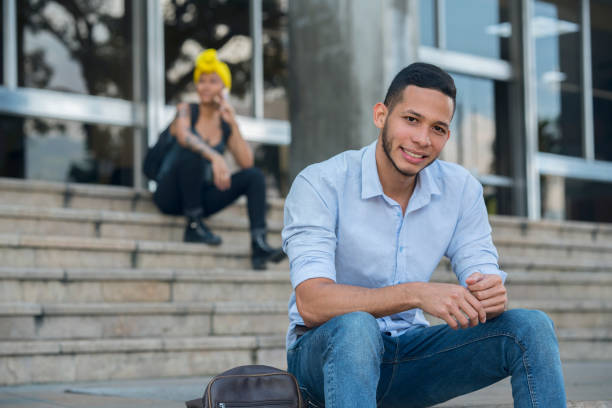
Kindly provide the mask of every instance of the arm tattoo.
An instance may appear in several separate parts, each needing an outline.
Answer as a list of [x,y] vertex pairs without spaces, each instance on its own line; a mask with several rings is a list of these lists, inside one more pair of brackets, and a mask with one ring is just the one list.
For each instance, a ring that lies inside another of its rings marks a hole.
[[187,106],[180,106],[177,111],[177,117],[188,117],[189,115],[189,108],[188,110]]
[[214,153],[217,153],[200,138],[188,130],[185,140],[187,147],[191,150],[195,152],[205,156],[206,158],[210,159]]

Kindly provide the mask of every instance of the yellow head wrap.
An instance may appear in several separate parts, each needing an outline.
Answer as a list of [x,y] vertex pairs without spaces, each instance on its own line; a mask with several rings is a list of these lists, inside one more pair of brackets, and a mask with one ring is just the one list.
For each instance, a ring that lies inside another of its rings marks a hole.
[[227,64],[217,59],[217,53],[215,49],[207,49],[198,55],[195,61],[194,76],[194,82],[197,84],[202,73],[217,73],[228,90],[231,89],[231,73]]

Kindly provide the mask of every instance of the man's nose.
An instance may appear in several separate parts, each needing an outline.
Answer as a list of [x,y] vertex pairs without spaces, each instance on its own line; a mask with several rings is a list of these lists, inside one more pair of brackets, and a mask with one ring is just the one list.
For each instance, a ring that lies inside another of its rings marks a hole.
[[413,142],[422,146],[428,147],[431,143],[431,141],[429,135],[428,129],[418,129],[412,136],[412,140]]

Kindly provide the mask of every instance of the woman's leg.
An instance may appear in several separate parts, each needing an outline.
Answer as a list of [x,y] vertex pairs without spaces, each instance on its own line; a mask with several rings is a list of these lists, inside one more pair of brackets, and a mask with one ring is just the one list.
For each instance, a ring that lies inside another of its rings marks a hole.
[[201,189],[204,179],[204,169],[206,162],[200,155],[187,149],[181,148],[172,167],[161,178],[154,196],[155,202],[163,212],[173,214],[184,214],[187,218],[187,223],[184,235],[184,242],[205,243],[211,245],[217,245],[221,244],[221,238],[210,231],[202,220],[204,214],[201,204]]
[[243,194],[247,196],[247,204],[252,240],[252,264],[254,269],[261,270],[266,269],[266,261],[280,262],[285,256],[281,248],[271,248],[266,241],[266,222],[265,218],[266,204],[265,181],[263,174],[258,168],[253,168],[244,169],[232,175],[230,189],[223,191],[217,189],[214,185],[205,187],[202,192],[202,205],[206,216],[216,213],[232,203]]
[[227,190],[221,191],[213,185],[208,185],[203,187],[201,193],[201,201],[200,205],[203,207],[205,216],[213,215],[231,204],[242,195],[247,195],[247,201],[248,213],[251,230],[259,228],[266,229],[265,213],[266,207],[265,185],[263,173],[257,168],[252,167],[241,170],[231,176],[231,187]]

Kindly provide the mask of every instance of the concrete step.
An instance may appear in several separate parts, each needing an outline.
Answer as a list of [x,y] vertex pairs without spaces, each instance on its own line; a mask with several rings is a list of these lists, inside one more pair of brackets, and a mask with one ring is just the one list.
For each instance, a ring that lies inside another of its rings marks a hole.
[[[0,234],[0,261],[2,265],[20,266],[77,267],[124,267],[191,268],[220,267],[249,268],[249,240],[236,240],[216,248],[204,245],[175,242],[162,242],[105,238],[70,237],[62,236],[39,236],[8,234]],[[586,269],[602,271],[609,270],[612,259],[612,245],[604,244],[596,244],[589,246],[572,245],[564,242],[534,242],[518,239],[507,239],[500,249],[502,266],[510,262],[528,267],[532,265],[562,265],[569,270]],[[288,262],[280,263],[280,268],[287,268]],[[517,262],[517,258],[523,258],[522,262]],[[275,242],[271,240],[271,244],[280,244]]]
[[490,219],[494,237],[515,236],[545,240],[553,238],[575,242],[591,243],[612,242],[612,224],[606,223],[596,223],[576,221],[561,221],[545,220],[535,221],[520,217],[506,216],[497,216],[490,216]]
[[[540,310],[546,313],[554,322],[556,328],[561,329],[591,329],[612,330],[612,300],[566,300],[550,299],[546,300],[520,299],[514,299],[510,298],[508,308],[511,309],[525,309]],[[443,320],[428,314],[425,314],[428,321],[433,325],[444,324]]]
[[229,335],[280,334],[286,332],[288,325],[287,306],[286,302],[229,302],[184,303],[173,302],[169,303],[91,303],[67,304],[1,303],[0,308],[0,340],[94,339],[101,338],[188,337],[192,336]]
[[[151,200],[151,192],[144,190],[140,190],[124,187],[28,180],[0,178],[0,205],[12,205],[45,208],[65,208],[147,213],[159,214]],[[491,216],[490,220],[495,237],[518,236],[547,240],[552,237],[585,243],[592,242],[612,242],[612,224],[595,223],[571,221],[532,221],[524,218],[504,216]],[[284,200],[277,198],[268,198],[268,219],[282,224]],[[234,210],[245,216],[245,200],[241,199],[230,211]]]
[[[5,233],[31,235],[53,235],[101,238],[138,239],[152,239],[158,241],[167,241],[182,242],[185,225],[184,217],[165,216],[161,214],[126,212],[103,210],[60,208],[44,208],[9,205],[0,205],[0,234]],[[239,214],[241,209],[237,207],[228,211],[224,211],[209,218],[206,222],[213,230],[221,235],[226,243],[237,242],[250,240],[248,216]],[[282,228],[282,223],[278,221],[268,221],[268,228],[270,232],[269,238],[280,245],[280,232]]]
[[[214,375],[234,366],[249,364],[264,364],[286,368],[284,334],[261,336],[211,336],[174,338],[60,340],[14,341],[0,341],[0,385],[10,385],[32,383],[67,382],[134,378],[191,376],[202,375]],[[578,330],[558,330],[558,337],[563,361],[612,361],[612,335],[608,332],[582,329]]]
[[[245,301],[287,301],[292,290],[288,271],[259,271],[222,268],[193,269],[170,269],[148,268],[143,269],[12,267],[0,267],[0,302],[60,303],[186,302],[228,301],[238,299]],[[604,300],[612,298],[612,274],[599,272],[572,272],[537,271],[533,272],[512,272],[506,282],[510,299],[583,299]],[[455,275],[446,270],[446,266],[442,265],[433,273],[432,282],[457,283]]]
[[[9,234],[0,234],[0,265],[8,265],[18,267],[86,267],[109,268],[161,268],[202,269],[220,267],[242,269],[250,269],[250,243],[241,241],[214,247],[200,244],[95,238],[55,236],[33,236]],[[269,268],[279,270],[288,270],[288,261],[284,260],[278,264],[269,263]]]
[[[0,205],[13,205],[48,208],[64,208],[119,211],[124,212],[141,212],[158,214],[159,211],[152,202],[152,195],[149,191],[117,186],[105,186],[89,184],[65,183],[5,178],[0,178]],[[284,200],[270,197],[268,201],[268,219],[282,222]],[[235,207],[240,213],[245,213],[246,200],[242,197]]]
[[[286,302],[225,302],[109,303],[41,304],[17,302],[0,304],[0,339],[9,340],[112,338],[123,337],[145,337],[149,336],[172,337],[195,335],[232,335],[285,333],[288,323]],[[570,300],[510,300],[509,308],[537,309],[547,313],[558,329],[591,329],[612,330],[612,301]],[[444,324],[441,320],[428,315],[431,324]]]
[[0,385],[5,385],[137,378],[156,376],[169,377],[203,375],[214,375],[235,366],[250,364],[262,364],[286,368],[286,359],[284,345],[284,336],[193,336],[179,338],[106,339],[0,342]]
[[287,271],[261,271],[214,268],[197,270],[181,269],[127,269],[83,268],[28,268],[0,267],[0,302],[62,303],[172,302],[204,302],[227,301],[239,299],[243,301],[287,301],[292,290]]
[[[505,283],[508,293],[509,299],[541,299],[545,300],[576,299],[606,300],[612,298],[612,274],[600,272],[567,272],[563,273],[546,271],[526,272],[510,272]],[[453,273],[440,268],[432,275],[432,281],[447,283],[457,283],[457,279]]]
[[601,262],[608,262],[612,261],[612,243],[608,242],[588,242],[554,239],[544,240],[536,238],[529,238],[517,236],[507,236],[493,240],[496,246],[502,261],[506,257],[545,258],[564,260],[572,262],[589,262],[593,260]]

